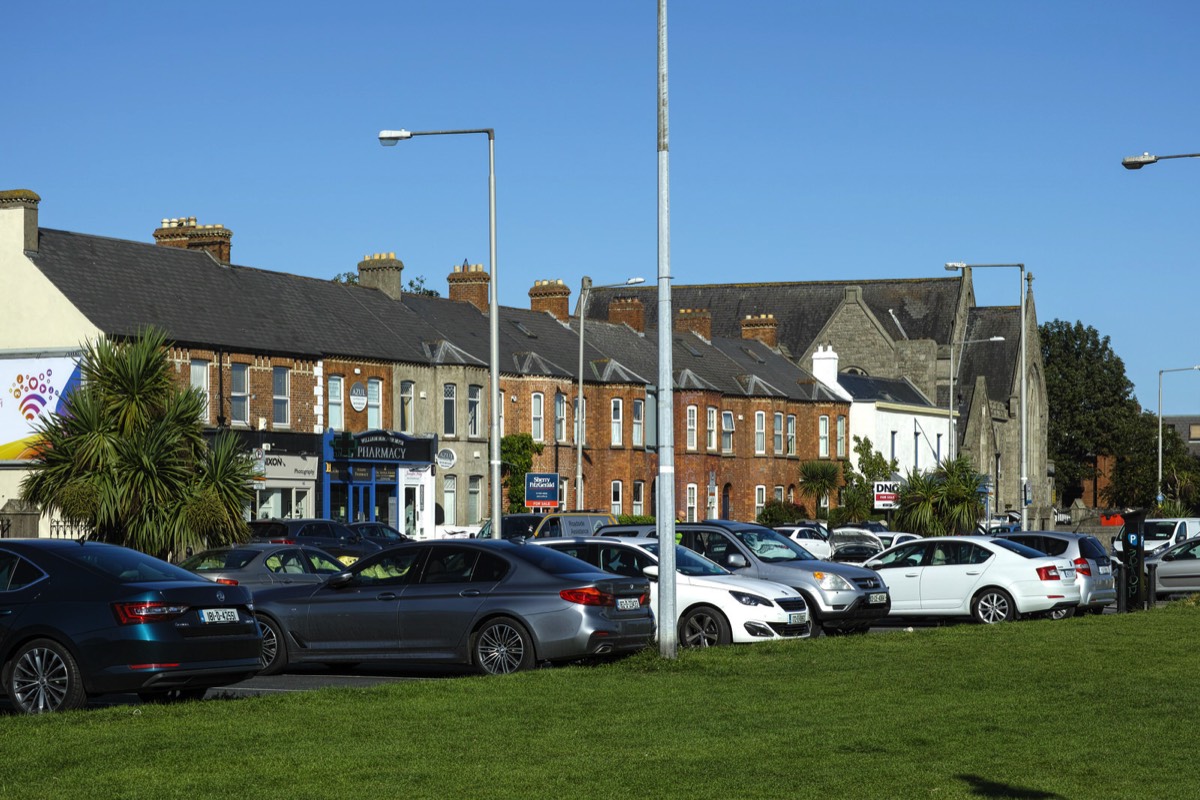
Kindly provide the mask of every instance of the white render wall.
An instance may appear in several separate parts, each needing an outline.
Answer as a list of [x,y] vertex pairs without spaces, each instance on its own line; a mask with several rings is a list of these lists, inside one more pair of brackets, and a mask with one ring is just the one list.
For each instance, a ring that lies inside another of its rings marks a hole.
[[900,476],[906,476],[915,467],[924,472],[930,471],[947,458],[949,443],[949,421],[945,410],[871,402],[856,402],[851,405],[849,417],[850,439],[848,445],[852,462],[857,469],[857,456],[853,451],[854,437],[869,438],[874,449],[888,459],[896,458]]

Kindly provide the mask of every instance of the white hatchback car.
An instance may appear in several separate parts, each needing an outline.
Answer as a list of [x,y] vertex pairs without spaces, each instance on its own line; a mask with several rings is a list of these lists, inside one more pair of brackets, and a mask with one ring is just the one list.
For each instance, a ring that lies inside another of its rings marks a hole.
[[776,526],[774,530],[790,538],[818,559],[828,560],[831,554],[831,546],[828,540],[828,534],[817,526],[806,524],[793,524],[795,525]]
[[981,623],[989,624],[1017,618],[1022,615],[1078,606],[1081,597],[1073,563],[1066,559],[1051,557],[1018,543],[987,536],[948,536],[919,539],[894,546],[867,561],[866,566],[879,572],[890,589],[892,601],[890,617],[942,617],[969,616]]
[[[700,647],[811,636],[811,615],[804,598],[796,589],[783,584],[740,576],[682,546],[676,546],[676,588],[677,628],[680,645]],[[657,540],[608,537],[537,539],[532,543],[554,549],[618,575],[651,578],[651,607],[658,610],[658,544]]]

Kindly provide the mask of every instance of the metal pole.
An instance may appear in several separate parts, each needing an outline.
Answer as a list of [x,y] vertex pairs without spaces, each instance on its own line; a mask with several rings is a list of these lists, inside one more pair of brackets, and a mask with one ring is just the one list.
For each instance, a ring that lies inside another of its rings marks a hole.
[[948,409],[949,431],[950,442],[948,448],[949,457],[946,461],[953,461],[957,437],[956,432],[957,428],[956,421],[954,414],[954,382],[955,378],[954,365],[954,343],[952,338],[950,345],[950,368]]
[[578,512],[583,509],[583,447],[585,418],[584,413],[584,329],[586,314],[586,306],[592,284],[591,278],[585,275],[582,279],[579,307],[579,342],[578,365],[578,387],[575,413],[576,431],[575,507]]
[[669,215],[669,147],[667,59],[667,1],[658,0],[658,326],[659,362],[658,430],[659,440],[658,499],[656,514],[659,549],[659,633],[660,655],[664,658],[673,659],[678,657],[678,639],[676,627],[675,491],[673,417],[672,319],[670,279]]
[[1027,500],[1028,486],[1027,409],[1027,360],[1026,353],[1027,331],[1025,265],[1020,263],[1020,322],[1021,326],[1020,339],[1020,411],[1021,491],[1020,501],[1021,505],[1021,530],[1027,530],[1028,504]]
[[494,157],[494,131],[488,128],[489,162],[489,219],[490,279],[489,325],[490,347],[489,359],[490,369],[490,424],[491,514],[493,538],[500,539],[502,534],[501,475],[501,465],[499,369],[499,329],[498,274],[496,244],[496,203]]
[[1158,431],[1157,444],[1157,468],[1156,491],[1156,501],[1160,506],[1164,499],[1162,491],[1162,383],[1164,370],[1159,370],[1158,377],[1157,433]]

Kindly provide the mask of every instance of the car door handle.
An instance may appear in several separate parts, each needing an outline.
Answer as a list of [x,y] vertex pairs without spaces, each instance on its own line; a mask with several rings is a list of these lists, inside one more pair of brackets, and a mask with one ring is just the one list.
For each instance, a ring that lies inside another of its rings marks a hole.
[[973,576],[982,574],[982,571],[978,570],[974,570],[972,571],[967,571],[966,573],[967,575],[971,575]]
[[463,590],[458,594],[462,597],[476,597],[481,595],[481,590],[469,589],[467,590]]
[[920,573],[905,573],[905,577],[918,577]]
[[393,592],[384,592],[377,595],[377,599],[386,601],[390,600],[394,600],[398,598],[398,595]]

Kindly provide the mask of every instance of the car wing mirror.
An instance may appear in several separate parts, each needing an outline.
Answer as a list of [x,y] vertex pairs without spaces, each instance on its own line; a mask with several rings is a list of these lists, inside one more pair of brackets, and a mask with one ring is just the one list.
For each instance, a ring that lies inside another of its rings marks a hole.
[[866,568],[878,571],[883,565],[881,560],[872,560],[865,564]]
[[355,573],[348,571],[344,571],[334,575],[327,580],[326,585],[334,589],[338,589],[343,588],[351,583],[354,579]]
[[1166,561],[1171,561],[1175,560],[1175,554],[1164,554],[1161,558],[1161,560]]
[[734,553],[727,556],[726,561],[727,568],[731,569],[738,569],[748,567],[749,563],[743,554]]
[[642,570],[643,574],[650,580],[655,581],[659,579],[659,569],[658,565],[647,565]]

